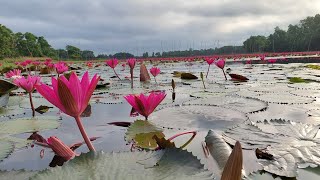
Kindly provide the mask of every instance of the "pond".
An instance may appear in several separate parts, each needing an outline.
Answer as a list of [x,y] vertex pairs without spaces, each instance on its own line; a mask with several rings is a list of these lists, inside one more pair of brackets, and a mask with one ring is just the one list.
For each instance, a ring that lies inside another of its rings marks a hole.
[[[44,106],[49,107],[33,118],[28,95],[21,89],[12,90],[7,104],[5,95],[1,95],[0,102],[6,105],[0,109],[0,179],[71,179],[85,179],[89,177],[96,179],[219,179],[225,163],[236,141],[241,143],[243,155],[243,176],[248,179],[281,179],[298,177],[300,179],[319,179],[320,149],[320,137],[319,132],[320,116],[319,109],[320,71],[306,67],[307,64],[294,63],[290,64],[227,64],[225,69],[230,68],[232,73],[248,77],[248,81],[234,81],[227,75],[227,81],[221,69],[211,65],[208,75],[202,82],[199,72],[207,73],[207,62],[196,61],[191,64],[186,62],[168,63],[158,63],[161,72],[156,78],[157,84],[152,76],[150,82],[139,82],[140,70],[138,64],[133,72],[134,78],[133,89],[131,89],[130,68],[122,70],[118,65],[115,69],[121,80],[116,77],[112,69],[104,65],[88,67],[84,64],[72,64],[80,78],[87,70],[91,78],[95,74],[100,75],[102,80],[92,96],[88,108],[81,119],[89,137],[95,137],[93,143],[97,153],[90,153],[85,143],[75,150],[76,157],[60,166],[64,162],[49,148],[40,143],[28,139],[34,132],[46,139],[54,135],[68,145],[84,141],[75,120],[61,111],[45,99],[35,90],[32,94],[34,107]],[[153,92],[166,92],[166,97],[149,117],[147,122],[143,116],[132,112],[132,107],[123,97],[132,94],[149,94]],[[176,148],[158,150],[158,141],[154,140],[154,135],[167,139],[183,132],[190,132],[171,140]],[[256,149],[272,155],[272,159],[257,158]],[[191,80],[181,79],[181,72],[190,73],[199,78]],[[51,85],[51,74],[40,76],[43,83]],[[301,78],[302,82],[294,82],[291,78]],[[146,63],[147,69],[152,68],[152,64]],[[175,83],[175,89],[172,88],[172,79]],[[127,122],[121,124],[112,122]],[[30,74],[39,74],[34,71]]]

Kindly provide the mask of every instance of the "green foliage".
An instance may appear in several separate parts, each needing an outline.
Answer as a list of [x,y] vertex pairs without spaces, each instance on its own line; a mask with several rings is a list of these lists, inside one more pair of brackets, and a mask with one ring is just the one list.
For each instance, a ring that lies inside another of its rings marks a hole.
[[314,51],[320,49],[320,14],[318,14],[313,17],[308,17],[305,19],[301,20],[299,24],[295,25],[289,25],[287,31],[283,30],[278,27],[275,28],[274,33],[269,35],[268,37],[262,36],[252,36],[245,41],[244,41],[243,45],[246,51],[250,53],[257,52],[264,52],[262,51],[271,52],[286,52],[309,51]]
[[306,67],[311,69],[320,70],[320,65],[307,65]]
[[308,81],[299,77],[293,77],[289,79],[290,83],[307,83]]

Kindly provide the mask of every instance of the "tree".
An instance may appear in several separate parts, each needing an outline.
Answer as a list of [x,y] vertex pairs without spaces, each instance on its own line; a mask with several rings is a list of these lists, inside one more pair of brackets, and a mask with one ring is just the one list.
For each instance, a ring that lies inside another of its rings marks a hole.
[[83,51],[82,51],[81,55],[82,59],[87,60],[94,59],[95,57],[94,52],[89,50],[85,50]]
[[67,58],[74,59],[80,59],[81,57],[81,50],[77,47],[69,45],[67,45],[66,48],[67,54]]
[[0,59],[2,59],[6,57],[11,57],[16,56],[15,42],[15,38],[14,34],[11,30],[4,26],[0,24]]

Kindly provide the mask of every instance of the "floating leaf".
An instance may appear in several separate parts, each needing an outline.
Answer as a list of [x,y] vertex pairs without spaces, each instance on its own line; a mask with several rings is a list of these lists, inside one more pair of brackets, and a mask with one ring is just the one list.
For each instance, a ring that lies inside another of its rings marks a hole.
[[194,79],[198,79],[198,77],[190,73],[181,73],[181,79],[186,79],[187,80]]
[[194,180],[199,179],[213,179],[212,173],[205,170],[202,164],[200,164],[199,160],[186,151],[179,149],[166,149],[166,150],[146,152],[133,152],[111,153],[107,153],[99,152],[95,154],[91,153],[83,154],[64,164],[64,166],[60,167],[51,168],[42,172],[31,178],[32,180],[43,179],[49,180],[52,179],[120,179],[118,180],[127,179],[132,179],[147,180],[152,179],[156,180],[165,179],[190,179]]
[[264,94],[257,97],[257,98],[261,100],[269,103],[284,104],[306,104],[311,103],[316,100],[313,98],[304,97],[294,96],[289,93],[281,93],[277,94]]
[[0,79],[0,95],[9,93],[10,92],[13,90],[18,88],[17,86],[10,82],[3,80]]
[[203,98],[205,99],[197,99],[186,103],[184,104],[193,105],[204,105],[217,106],[234,109],[245,113],[249,113],[261,111],[266,109],[268,105],[267,103],[262,101],[258,99],[251,98],[247,98],[236,96],[224,96],[220,95],[222,96]]
[[0,133],[3,134],[12,134],[10,135],[16,134],[39,131],[58,128],[60,124],[57,117],[51,116],[37,116],[39,117],[29,118],[22,118],[13,120],[5,121],[0,122]]
[[151,114],[149,120],[158,126],[163,127],[173,128],[180,129],[188,128],[207,129],[223,129],[243,122],[247,120],[247,118],[244,113],[234,110],[221,107],[209,106],[199,106],[191,105],[189,106],[178,106],[167,108],[162,109]]
[[8,104],[9,100],[9,94],[2,94],[4,95],[0,95],[0,107],[4,107]]
[[292,83],[306,83],[310,82],[306,80],[299,77],[293,77],[289,79],[289,82]]
[[148,121],[144,120],[136,120],[135,122],[131,124],[127,131],[126,136],[125,138],[129,141],[133,140],[134,141],[136,146],[143,148],[150,149],[155,149],[157,146],[156,140],[152,137],[155,136],[156,136],[159,138],[163,138],[164,136],[163,132],[162,134],[162,129],[158,128],[152,124]]
[[289,177],[297,177],[297,166],[303,167],[307,164],[311,164],[320,165],[320,158],[319,154],[320,150],[320,140],[318,134],[319,130],[319,126],[300,123],[295,123],[290,121],[278,120],[272,120],[270,121],[259,122],[255,124],[242,124],[225,132],[223,136],[226,140],[232,144],[236,141],[240,141],[244,148],[249,149],[253,149],[257,148],[261,149],[265,149],[265,152],[273,156],[274,160],[259,159],[258,162],[263,165],[263,170],[277,175]]
[[21,170],[17,171],[0,171],[0,179],[3,180],[27,180],[31,177],[33,176],[38,172],[34,171],[28,171]]
[[41,105],[35,109],[35,111],[41,114],[43,114],[47,112],[48,112],[48,110],[53,107],[50,107]]
[[10,141],[0,140],[0,161],[1,161],[7,157],[13,152],[14,148],[14,147],[13,143],[9,142]]

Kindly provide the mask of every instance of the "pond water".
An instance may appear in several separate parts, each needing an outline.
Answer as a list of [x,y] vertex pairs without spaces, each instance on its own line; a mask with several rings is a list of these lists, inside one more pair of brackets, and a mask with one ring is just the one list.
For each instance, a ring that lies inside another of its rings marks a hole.
[[[216,67],[211,66],[208,78],[204,80],[207,89],[204,89],[200,77],[200,72],[207,73],[207,63],[196,62],[191,66],[186,66],[186,63],[161,63],[157,65],[161,70],[161,74],[156,77],[158,84],[155,83],[152,76],[150,83],[140,83],[138,78],[134,78],[134,89],[130,89],[130,80],[124,77],[130,77],[129,69],[122,71],[117,66],[116,70],[122,80],[112,78],[113,72],[110,68],[103,66],[96,68],[87,68],[79,64],[83,70],[76,70],[80,76],[87,70],[91,76],[96,73],[100,75],[103,80],[110,83],[106,88],[97,89],[91,99],[91,113],[87,113],[89,117],[82,117],[83,124],[90,137],[100,137],[93,142],[97,151],[110,152],[131,152],[133,143],[127,137],[127,128],[107,124],[113,122],[133,122],[137,119],[145,119],[141,116],[130,117],[131,107],[122,96],[134,93],[147,93],[153,90],[160,90],[165,91],[167,95],[165,99],[149,117],[149,122],[161,130],[166,138],[182,132],[191,131],[196,131],[197,135],[193,139],[184,149],[200,160],[201,164],[218,178],[221,171],[218,160],[211,157],[206,157],[202,145],[210,129],[221,135],[228,144],[232,144],[236,139],[243,144],[244,164],[245,175],[250,179],[278,179],[282,176],[293,176],[293,171],[298,169],[292,164],[307,167],[308,162],[313,167],[319,165],[320,143],[318,136],[308,137],[310,127],[317,127],[320,123],[319,83],[320,79],[318,70],[309,69],[303,64],[248,65],[236,64],[228,65],[224,68],[231,68],[233,73],[245,76],[250,80],[246,82],[231,81],[229,76],[226,82],[222,71]],[[4,156],[0,164],[0,171],[17,171],[21,170],[38,171],[47,169],[55,155],[51,149],[43,147],[30,141],[22,143],[18,140],[25,141],[32,133],[30,128],[25,131],[20,130],[15,133],[1,133],[0,142],[10,142],[13,146],[3,147]],[[57,128],[51,125],[37,133],[45,138],[56,136],[68,145],[83,141],[74,119],[62,113],[48,102],[38,93],[34,91],[33,96],[35,106],[45,105],[53,107],[43,114],[35,114],[39,121],[54,117],[54,121],[58,123]],[[27,95],[10,96],[8,105],[0,110],[0,128],[10,121],[23,118],[31,118],[31,112]],[[283,173],[275,163],[265,163],[257,159],[254,152],[255,148],[268,148],[269,152],[274,154],[278,164],[292,166],[286,169],[289,173]],[[294,176],[309,178],[319,178],[318,171],[308,168],[299,170]],[[174,71],[182,71],[194,74],[200,78],[196,80],[183,80],[179,77],[172,76]],[[178,148],[190,139],[191,135],[184,135],[173,140]],[[311,81],[308,83],[290,83],[289,78],[298,77]],[[293,160],[283,162],[280,158],[286,156],[281,151],[288,151],[292,156]],[[171,82],[172,78],[176,84],[176,97],[173,103]],[[292,148],[305,148],[305,151],[298,155],[290,152]],[[89,152],[85,144],[76,150],[77,154]],[[42,81],[50,85],[50,76],[43,76]],[[135,67],[134,76],[139,77],[139,68]],[[309,140],[312,145],[303,145],[302,140]],[[250,137],[246,137],[239,132],[255,134]],[[31,129],[39,129],[40,125],[36,124]],[[289,140],[283,145],[277,143],[284,140]],[[40,157],[41,150],[44,149],[44,157]],[[16,90],[12,92],[18,95],[21,90]],[[151,68],[152,64],[147,64],[147,69]],[[137,148],[132,151],[142,151]],[[270,138],[270,141],[266,141],[266,137]],[[237,137],[232,135],[240,133]],[[17,128],[9,126],[13,129]],[[6,139],[9,135],[10,139]]]

